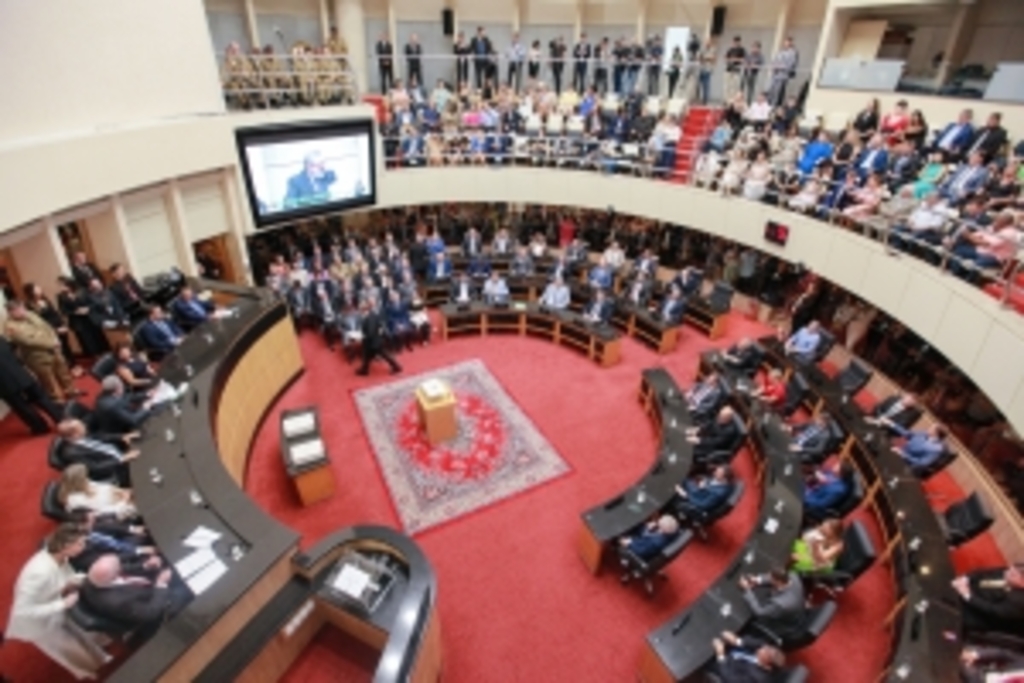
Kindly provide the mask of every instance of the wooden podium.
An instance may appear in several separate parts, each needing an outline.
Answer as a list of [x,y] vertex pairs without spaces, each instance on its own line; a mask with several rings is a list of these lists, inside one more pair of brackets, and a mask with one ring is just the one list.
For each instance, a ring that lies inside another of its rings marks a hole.
[[[452,439],[457,435],[458,427],[455,413],[456,399],[449,385],[439,380],[429,380],[416,388],[416,395],[419,419],[432,446]],[[435,387],[429,387],[432,383],[436,383]]]

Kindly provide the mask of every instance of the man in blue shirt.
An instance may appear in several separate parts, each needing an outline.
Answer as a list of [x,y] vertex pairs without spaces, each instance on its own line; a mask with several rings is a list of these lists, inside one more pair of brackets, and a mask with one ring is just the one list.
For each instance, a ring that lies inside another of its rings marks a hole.
[[805,363],[814,363],[815,355],[821,342],[820,325],[819,321],[813,320],[806,326],[798,330],[785,342],[785,353],[796,360]]
[[611,289],[613,282],[613,277],[611,269],[607,265],[603,257],[594,268],[590,271],[589,280],[592,287],[599,289]]
[[822,468],[815,472],[813,480],[804,490],[804,512],[807,517],[817,520],[825,517],[828,512],[845,501],[852,492],[855,473],[849,462],[844,460]]
[[679,522],[675,517],[666,514],[644,526],[640,533],[632,536],[624,536],[619,539],[619,543],[622,548],[629,551],[634,555],[645,561],[653,558],[665,548],[679,532]]
[[693,477],[676,486],[675,490],[680,499],[675,502],[676,511],[683,517],[700,519],[713,514],[726,504],[735,489],[734,474],[731,468],[727,465],[719,465],[714,470],[711,477]]
[[900,455],[916,474],[932,465],[940,458],[947,448],[944,440],[947,435],[945,428],[937,424],[931,426],[927,431],[915,430],[910,430],[887,419],[881,422],[906,440],[901,447],[894,447],[893,451]]

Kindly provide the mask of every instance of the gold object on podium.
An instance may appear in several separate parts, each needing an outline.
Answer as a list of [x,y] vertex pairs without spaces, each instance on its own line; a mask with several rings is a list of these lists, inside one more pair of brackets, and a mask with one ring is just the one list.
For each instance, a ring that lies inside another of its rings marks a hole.
[[443,442],[453,439],[457,434],[458,429],[455,411],[456,405],[456,400],[450,386],[441,380],[431,379],[421,384],[416,390],[417,405],[420,423],[424,428],[428,441],[435,446]]

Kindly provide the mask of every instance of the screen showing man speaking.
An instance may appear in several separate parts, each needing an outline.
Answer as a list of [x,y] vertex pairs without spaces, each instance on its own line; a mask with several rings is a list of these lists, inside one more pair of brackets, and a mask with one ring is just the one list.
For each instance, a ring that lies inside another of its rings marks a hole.
[[256,225],[375,203],[372,130],[355,127],[315,129],[300,126],[291,130],[277,129],[272,132],[255,129],[239,132],[239,141],[244,161],[244,168]]

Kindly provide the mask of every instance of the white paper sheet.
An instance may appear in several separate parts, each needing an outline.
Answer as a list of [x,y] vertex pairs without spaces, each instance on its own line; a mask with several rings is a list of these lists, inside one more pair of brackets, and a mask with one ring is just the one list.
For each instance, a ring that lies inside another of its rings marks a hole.
[[362,570],[351,565],[346,565],[332,583],[332,588],[338,591],[358,599],[361,598],[363,592],[369,584],[371,578],[369,574]]
[[435,399],[443,396],[446,390],[445,384],[441,381],[437,379],[430,379],[423,382],[421,386],[422,391],[428,398]]
[[175,569],[181,577],[187,579],[209,564],[217,559],[215,553],[208,548],[201,548],[196,550],[186,557],[175,564]]
[[215,560],[185,582],[196,596],[200,595],[204,592],[215,582],[226,573],[228,568],[226,564],[219,560]]
[[213,543],[221,537],[220,533],[201,525],[194,530],[183,542],[185,546],[198,549],[211,547]]
[[766,520],[764,526],[764,530],[769,534],[774,534],[778,530],[779,526],[779,521],[773,517]]
[[304,464],[324,457],[324,448],[322,440],[318,439],[312,439],[291,446],[289,452],[289,457],[294,464]]
[[306,412],[286,418],[283,423],[282,428],[286,436],[290,438],[311,432],[315,429],[315,417],[313,412]]

